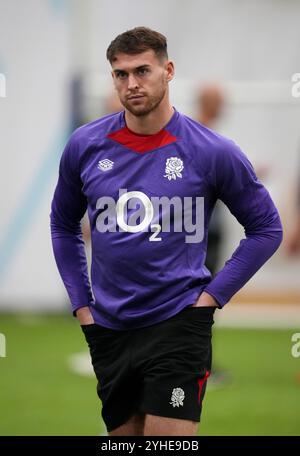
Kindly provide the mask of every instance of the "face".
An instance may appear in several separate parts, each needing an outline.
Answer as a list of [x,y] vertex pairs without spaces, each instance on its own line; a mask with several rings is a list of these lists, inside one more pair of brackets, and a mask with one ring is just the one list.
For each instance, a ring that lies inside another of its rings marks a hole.
[[122,53],[116,54],[116,59],[112,64],[112,74],[114,85],[123,106],[135,116],[145,116],[155,109],[162,101],[167,93],[168,83],[173,77],[174,73],[174,67],[172,62],[166,59],[161,61],[156,56],[153,50],[148,50],[143,53],[132,55]]
[[224,97],[221,88],[216,85],[210,85],[203,89],[201,95],[200,104],[200,108],[206,115],[212,119],[217,119],[221,115],[224,103]]

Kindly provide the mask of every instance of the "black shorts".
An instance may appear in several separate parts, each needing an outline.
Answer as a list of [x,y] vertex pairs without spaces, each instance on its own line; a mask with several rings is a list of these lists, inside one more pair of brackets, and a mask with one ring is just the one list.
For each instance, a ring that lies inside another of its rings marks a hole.
[[160,323],[146,327],[132,330],[121,331],[108,328],[95,324],[81,326],[89,346],[93,367],[98,381],[97,393],[102,403],[102,417],[109,432],[123,424],[134,414],[138,412],[173,418],[200,421],[202,402],[205,392],[207,379],[211,371],[212,351],[211,341],[214,307],[194,307],[188,306],[174,316]]

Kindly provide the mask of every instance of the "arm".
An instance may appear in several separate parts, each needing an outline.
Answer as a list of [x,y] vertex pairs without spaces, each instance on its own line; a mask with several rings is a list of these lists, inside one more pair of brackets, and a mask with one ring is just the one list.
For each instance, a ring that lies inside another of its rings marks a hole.
[[267,190],[257,178],[250,162],[237,146],[233,142],[228,140],[225,147],[217,156],[213,180],[217,196],[226,204],[230,211],[244,227],[246,236],[241,242],[231,257],[205,289],[205,292],[215,299],[219,307],[223,307],[237,291],[241,289],[258,270],[273,254],[279,246],[282,240],[282,226],[278,212]]
[[50,223],[53,250],[57,266],[60,274],[68,293],[71,302],[73,314],[75,317],[77,309],[81,309],[78,316],[80,323],[90,323],[92,319],[89,308],[93,303],[93,297],[89,281],[84,243],[82,236],[81,226],[80,222],[87,208],[87,202],[82,190],[82,183],[80,178],[78,156],[78,147],[72,135],[64,150],[60,161],[58,182],[56,186],[51,206]]

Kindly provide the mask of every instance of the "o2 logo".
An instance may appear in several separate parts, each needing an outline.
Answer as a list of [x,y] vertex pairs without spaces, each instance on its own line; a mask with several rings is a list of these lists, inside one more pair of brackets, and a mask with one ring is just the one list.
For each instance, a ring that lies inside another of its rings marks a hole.
[[[161,237],[157,237],[161,230],[161,225],[157,224],[151,224],[154,214],[154,209],[150,199],[143,192],[135,191],[130,192],[122,193],[122,196],[118,199],[116,207],[117,223],[122,230],[128,232],[135,233],[140,232],[144,230],[150,225],[153,234],[149,237],[149,241],[162,241]],[[135,197],[140,200],[144,208],[145,212],[143,220],[137,225],[128,225],[125,220],[124,215],[126,208],[127,202]]]
[[185,236],[185,243],[198,243],[202,241],[204,237],[204,197],[184,197],[174,196],[171,198],[165,196],[149,198],[146,194],[140,191],[127,191],[127,189],[119,189],[119,195],[116,202],[111,196],[103,196],[97,200],[96,209],[100,211],[96,221],[96,228],[100,233],[121,231],[131,233],[148,232],[149,228],[152,233],[149,237],[149,241],[163,241],[161,235],[172,231],[189,233],[191,234]]

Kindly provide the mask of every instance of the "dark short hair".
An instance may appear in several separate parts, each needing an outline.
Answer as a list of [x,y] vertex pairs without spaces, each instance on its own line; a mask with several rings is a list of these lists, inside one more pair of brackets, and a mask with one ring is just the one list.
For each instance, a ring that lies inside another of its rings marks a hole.
[[116,59],[116,54],[121,53],[130,54],[132,55],[141,53],[151,49],[153,50],[159,59],[168,58],[167,47],[167,40],[165,36],[160,33],[145,27],[136,27],[117,36],[110,44],[106,53],[107,60],[111,63]]

